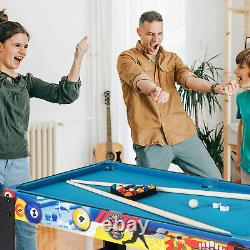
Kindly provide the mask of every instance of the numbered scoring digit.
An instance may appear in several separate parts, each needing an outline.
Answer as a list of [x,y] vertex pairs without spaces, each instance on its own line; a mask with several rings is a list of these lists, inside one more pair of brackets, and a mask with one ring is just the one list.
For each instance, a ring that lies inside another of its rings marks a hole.
[[73,211],[72,217],[74,224],[78,229],[82,231],[86,231],[90,226],[90,219],[88,214],[84,209],[78,208]]
[[85,218],[83,216],[79,216],[79,222],[82,223],[84,222]]
[[34,207],[32,210],[31,208],[30,214],[33,218],[37,218],[38,216],[38,212]]

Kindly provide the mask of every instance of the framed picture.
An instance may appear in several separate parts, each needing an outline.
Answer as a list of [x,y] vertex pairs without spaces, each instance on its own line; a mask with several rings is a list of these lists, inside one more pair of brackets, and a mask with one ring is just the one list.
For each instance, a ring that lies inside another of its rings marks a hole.
[[246,37],[245,46],[245,48],[250,48],[250,37]]

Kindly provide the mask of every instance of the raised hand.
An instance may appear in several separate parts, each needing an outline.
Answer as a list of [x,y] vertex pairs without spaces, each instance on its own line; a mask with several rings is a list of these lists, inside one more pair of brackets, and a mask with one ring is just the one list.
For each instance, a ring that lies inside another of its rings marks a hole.
[[239,86],[236,80],[231,80],[233,81],[228,81],[216,86],[215,92],[220,94],[227,95],[235,95],[237,92],[239,88]]
[[237,92],[239,88],[239,85],[236,80],[234,80],[232,81],[225,86],[225,91],[227,95],[235,95]]
[[89,46],[89,44],[88,37],[86,36],[84,36],[84,38],[80,40],[80,41],[76,46],[75,55],[75,59],[82,59],[82,58],[87,51]]
[[86,52],[87,52],[89,44],[87,35],[84,38],[80,40],[80,42],[76,45],[76,49],[75,51],[73,63],[71,67],[70,71],[67,77],[69,81],[73,82],[77,82],[79,80],[80,74],[80,69],[83,57]]
[[169,93],[166,93],[168,92],[161,90],[163,89],[159,87],[155,87],[151,92],[151,96],[155,102],[159,104],[160,103],[166,103],[168,101],[169,97]]

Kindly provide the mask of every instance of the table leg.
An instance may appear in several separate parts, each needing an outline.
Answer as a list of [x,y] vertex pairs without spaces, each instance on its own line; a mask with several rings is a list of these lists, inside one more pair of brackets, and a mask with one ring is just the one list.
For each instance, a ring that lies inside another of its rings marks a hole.
[[98,250],[126,250],[126,246],[124,245],[122,245],[110,242],[104,241],[104,247]]
[[1,249],[8,250],[15,250],[15,200],[11,198],[0,195],[0,243]]

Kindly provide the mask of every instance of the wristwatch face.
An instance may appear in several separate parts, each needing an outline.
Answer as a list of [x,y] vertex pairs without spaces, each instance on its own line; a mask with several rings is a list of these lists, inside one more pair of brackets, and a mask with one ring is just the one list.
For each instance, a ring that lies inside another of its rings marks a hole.
[[212,84],[211,87],[211,93],[215,93],[215,87],[219,84]]

